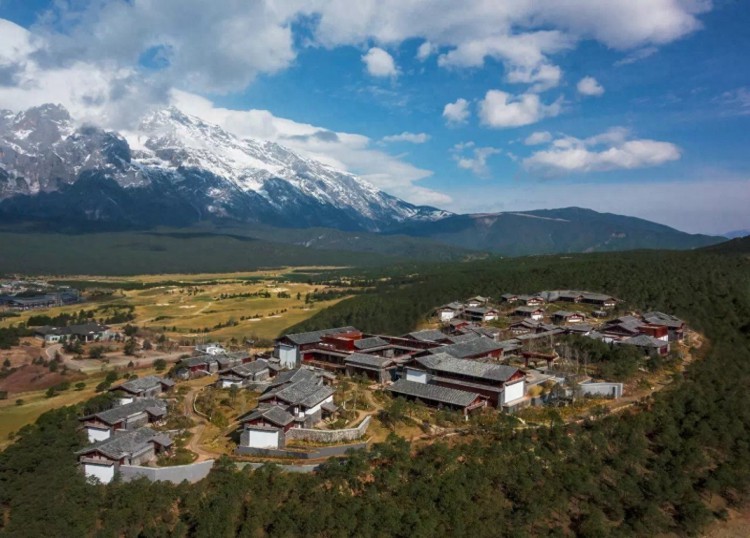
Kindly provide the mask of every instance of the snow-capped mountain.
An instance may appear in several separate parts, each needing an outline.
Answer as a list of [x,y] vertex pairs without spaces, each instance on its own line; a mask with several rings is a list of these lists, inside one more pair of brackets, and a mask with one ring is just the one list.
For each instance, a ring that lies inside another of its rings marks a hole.
[[385,193],[352,174],[334,169],[316,160],[299,155],[276,143],[237,137],[217,126],[172,108],[157,111],[145,117],[135,131],[117,133],[88,126],[79,127],[62,106],[44,105],[17,114],[6,111],[0,111],[0,217],[17,220],[66,219],[144,226],[159,224],[188,224],[199,221],[221,219],[296,227],[323,226],[354,230],[381,230],[405,223],[443,218],[451,213],[425,206],[415,206]]

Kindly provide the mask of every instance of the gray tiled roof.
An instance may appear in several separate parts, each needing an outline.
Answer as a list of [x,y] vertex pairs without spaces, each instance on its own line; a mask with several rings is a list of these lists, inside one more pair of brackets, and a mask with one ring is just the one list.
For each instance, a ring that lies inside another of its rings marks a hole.
[[668,344],[665,342],[644,334],[624,339],[620,341],[621,344],[634,345],[634,346],[652,348],[660,348],[665,346]]
[[314,381],[302,381],[282,387],[278,390],[262,395],[259,400],[266,400],[275,397],[291,405],[299,405],[305,407],[313,407],[334,393],[334,389],[325,385],[321,385]]
[[184,359],[181,361],[181,365],[189,368],[191,367],[198,366],[204,364],[209,364],[218,362],[218,356],[209,355],[205,354],[206,355],[201,355]]
[[283,371],[280,373],[271,381],[270,386],[273,387],[277,387],[284,384],[293,383],[305,380],[313,380],[318,377],[315,371],[305,368],[298,368],[293,370]]
[[427,329],[425,330],[417,331],[409,333],[404,337],[423,342],[434,342],[446,339],[446,335],[440,331],[435,329]]
[[384,368],[395,361],[393,358],[382,357],[374,355],[359,353],[354,353],[345,359],[345,364],[349,364],[375,368]]
[[492,352],[503,349],[498,343],[491,339],[482,337],[477,338],[467,341],[440,347],[430,350],[431,354],[440,353],[445,353],[458,358],[464,358]]
[[167,446],[171,445],[171,441],[168,437],[153,430],[147,427],[143,427],[136,430],[117,433],[110,438],[88,446],[76,452],[76,454],[85,454],[90,452],[96,450],[113,459],[119,459],[123,457],[128,457],[146,448],[151,441],[155,441],[163,446]]
[[248,377],[269,369],[267,360],[259,359],[258,360],[233,367],[221,373],[232,373],[241,377]]
[[456,301],[440,306],[439,309],[445,309],[460,310],[464,308],[464,304],[460,302],[454,302]]
[[674,316],[660,312],[655,311],[643,314],[643,317],[646,322],[659,325],[664,325],[671,328],[682,328],[685,322]]
[[463,407],[467,407],[477,399],[478,394],[460,390],[433,385],[409,381],[402,379],[397,381],[387,389],[394,394],[408,396],[428,401]]
[[279,339],[288,339],[293,343],[297,345],[311,344],[319,341],[323,336],[342,333],[357,331],[357,329],[351,326],[347,326],[343,327],[333,328],[323,330],[301,333],[287,334]]
[[149,399],[142,399],[130,403],[97,413],[83,417],[79,420],[84,420],[92,418],[96,418],[107,424],[112,425],[125,419],[133,415],[144,412],[148,412],[153,415],[162,415],[166,413],[166,404],[163,400]]
[[263,418],[279,426],[285,426],[294,421],[294,416],[282,408],[274,405],[267,408],[258,408],[246,415],[239,418],[241,422],[251,421],[259,418]]
[[354,344],[355,348],[362,350],[386,346],[390,344],[382,338],[377,336],[372,337],[365,338],[355,341]]
[[480,363],[476,361],[456,358],[443,353],[416,359],[416,362],[428,370],[471,377],[488,381],[494,381],[505,382],[511,377],[519,371],[516,367],[504,365]]
[[136,394],[146,391],[162,384],[166,384],[171,386],[175,383],[170,380],[156,376],[146,376],[146,377],[134,379],[135,380],[128,381],[110,389],[113,390],[123,389],[129,392]]
[[472,331],[472,327],[469,327],[466,329],[471,331],[467,333],[448,337],[447,339],[453,344],[468,342],[483,337],[477,333]]

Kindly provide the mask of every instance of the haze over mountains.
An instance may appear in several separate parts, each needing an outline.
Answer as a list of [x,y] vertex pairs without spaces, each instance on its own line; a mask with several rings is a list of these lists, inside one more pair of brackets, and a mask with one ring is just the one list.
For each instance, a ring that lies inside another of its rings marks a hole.
[[688,234],[644,220],[576,208],[459,216],[437,208],[413,205],[379,190],[351,173],[343,172],[272,142],[239,138],[214,125],[172,107],[148,114],[135,131],[118,133],[78,124],[62,106],[49,104],[17,113],[0,111],[0,222],[12,227],[29,223],[58,231],[144,230],[158,226],[185,227],[208,223],[242,229],[249,236],[311,248],[381,252],[400,249],[407,253],[417,238],[437,248],[442,244],[473,250],[511,255],[622,250],[638,248],[694,248],[715,243],[721,238]]

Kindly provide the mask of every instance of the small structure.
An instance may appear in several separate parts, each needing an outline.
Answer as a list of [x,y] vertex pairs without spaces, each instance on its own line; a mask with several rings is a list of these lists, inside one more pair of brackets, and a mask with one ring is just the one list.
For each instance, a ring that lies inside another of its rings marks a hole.
[[530,307],[537,307],[542,305],[546,302],[543,296],[539,294],[535,295],[520,295],[517,297],[518,301]]
[[76,452],[80,464],[87,478],[97,480],[105,485],[112,481],[120,465],[141,465],[154,460],[158,454],[168,451],[172,445],[171,439],[165,434],[159,433],[147,427],[143,427],[136,430],[119,432],[109,438],[93,444]]
[[63,327],[45,326],[39,327],[34,330],[34,335],[48,343],[57,343],[72,340],[78,340],[85,343],[90,342],[105,341],[113,339],[115,334],[108,326],[93,322],[75,325]]
[[426,384],[401,379],[386,389],[395,396],[400,396],[410,400],[418,400],[432,407],[445,408],[461,411],[466,416],[474,410],[486,407],[488,399],[478,394],[436,385]]
[[499,317],[499,313],[495,308],[481,307],[467,307],[462,314],[462,318],[475,322],[487,322],[497,320]]
[[514,294],[511,293],[501,294],[501,301],[509,304],[513,304],[517,302],[518,300],[518,296]]
[[199,344],[194,347],[195,351],[199,354],[216,355],[221,355],[226,353],[226,349],[219,343],[215,342],[213,343]]
[[466,306],[470,308],[476,308],[480,307],[485,306],[489,303],[490,299],[489,297],[475,296],[466,301]]
[[132,402],[137,399],[146,398],[152,398],[170,390],[174,387],[175,383],[169,379],[156,376],[146,376],[148,377],[139,378],[125,382],[115,387],[110,388],[109,391],[119,397],[121,405],[127,404]]
[[641,349],[645,355],[652,356],[657,355],[664,356],[668,355],[670,346],[668,342],[643,334],[634,337],[626,338],[616,342],[618,344],[635,346]]
[[666,326],[668,330],[668,339],[671,341],[681,341],[684,339],[685,327],[684,321],[674,316],[657,311],[654,311],[643,314],[644,319],[648,324]]
[[355,353],[345,359],[346,368],[346,372],[349,376],[358,375],[362,375],[378,383],[383,383],[394,380],[399,363],[396,359],[392,358],[360,353]]
[[553,321],[556,323],[582,323],[585,319],[585,314],[578,312],[560,310],[553,313]]
[[320,384],[315,381],[301,381],[269,390],[259,398],[259,406],[268,406],[275,405],[282,408],[294,416],[295,421],[299,423],[301,427],[312,427],[322,420],[325,416],[331,414],[337,410],[333,402],[333,395],[335,391],[332,387]]
[[459,302],[453,302],[442,306],[436,309],[436,314],[438,318],[441,322],[447,322],[460,315],[464,308],[464,304]]
[[230,368],[219,372],[219,379],[216,384],[221,388],[228,388],[232,386],[244,387],[252,383],[262,382],[268,380],[271,376],[276,373],[276,369],[273,369],[273,374],[271,366],[267,360],[261,359],[256,360],[256,361],[236,366]]
[[522,317],[526,317],[535,320],[542,320],[544,316],[544,310],[540,308],[533,306],[523,306],[517,307],[514,311],[514,315]]
[[303,352],[316,346],[322,342],[324,336],[334,335],[348,333],[359,333],[361,339],[361,333],[355,328],[350,326],[342,327],[310,332],[290,334],[280,337],[275,341],[274,352],[274,357],[279,359],[282,367],[290,369],[299,367],[301,364]]
[[116,432],[120,430],[131,430],[151,423],[155,423],[163,419],[167,413],[167,407],[165,402],[161,400],[144,398],[133,402],[79,418],[88,437],[89,442],[93,443],[108,439]]

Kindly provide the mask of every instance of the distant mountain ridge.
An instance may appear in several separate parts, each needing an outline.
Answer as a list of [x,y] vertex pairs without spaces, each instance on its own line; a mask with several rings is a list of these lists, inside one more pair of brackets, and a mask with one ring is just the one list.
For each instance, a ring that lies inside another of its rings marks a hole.
[[48,104],[18,113],[0,110],[0,223],[10,232],[31,224],[36,230],[61,232],[150,230],[157,227],[186,228],[207,224],[214,227],[243,228],[245,233],[263,240],[314,249],[365,252],[433,259],[444,244],[453,248],[445,255],[451,257],[491,252],[512,256],[532,254],[591,252],[648,248],[691,249],[721,242],[722,238],[688,234],[646,220],[576,208],[460,215],[432,207],[410,204],[379,190],[355,175],[335,169],[272,142],[238,138],[220,127],[171,108],[156,111],[143,118],[136,130],[120,133],[78,124],[62,106]]
[[723,238],[697,234],[688,234],[660,224],[638,218],[606,213],[600,213],[589,209],[570,207],[568,208],[482,214],[454,215],[429,223],[411,223],[397,229],[396,233],[427,238],[431,240],[470,249],[488,251],[514,256],[533,254],[596,252],[638,249],[691,249],[722,242]]

